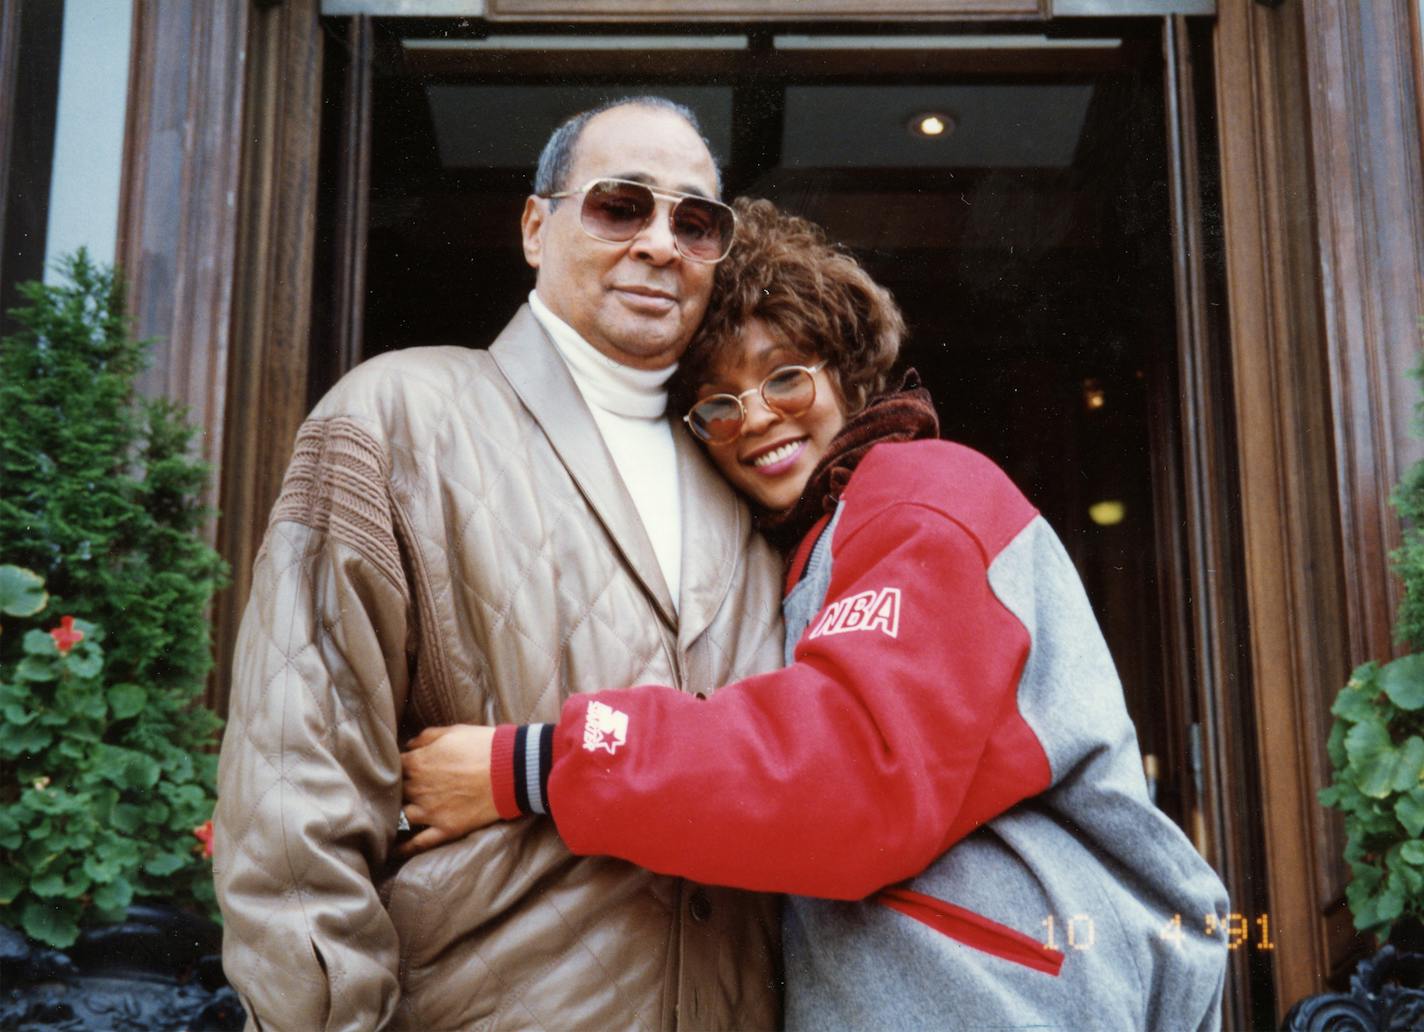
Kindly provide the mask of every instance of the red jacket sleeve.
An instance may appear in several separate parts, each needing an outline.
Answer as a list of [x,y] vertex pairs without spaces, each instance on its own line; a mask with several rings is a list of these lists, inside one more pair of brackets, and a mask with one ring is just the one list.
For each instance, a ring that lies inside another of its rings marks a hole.
[[937,510],[901,502],[835,544],[826,607],[809,623],[789,667],[727,686],[705,700],[656,685],[574,696],[565,704],[555,737],[548,800],[561,836],[575,854],[612,854],[653,870],[715,884],[853,900],[919,872],[973,826],[1049,784],[1048,760],[1016,709],[1016,689],[1029,646],[1027,631],[992,594],[980,545],[963,528]]

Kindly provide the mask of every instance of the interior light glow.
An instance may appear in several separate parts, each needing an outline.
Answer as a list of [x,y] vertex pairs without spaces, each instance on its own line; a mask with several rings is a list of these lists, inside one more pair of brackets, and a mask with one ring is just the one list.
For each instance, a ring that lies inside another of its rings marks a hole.
[[1083,387],[1084,406],[1090,411],[1096,411],[1102,409],[1106,403],[1105,391],[1096,379],[1084,380]]
[[914,135],[927,138],[934,138],[944,136],[953,132],[956,124],[954,118],[948,114],[937,112],[926,112],[915,115],[909,122],[910,131]]
[[1119,500],[1104,500],[1089,506],[1089,516],[1094,523],[1100,526],[1114,526],[1119,524],[1125,519],[1125,505]]

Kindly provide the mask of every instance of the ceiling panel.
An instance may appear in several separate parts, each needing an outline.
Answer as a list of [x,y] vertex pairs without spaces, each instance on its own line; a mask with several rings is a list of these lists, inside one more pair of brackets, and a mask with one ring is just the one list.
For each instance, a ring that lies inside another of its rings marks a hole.
[[[786,112],[782,146],[782,165],[791,168],[945,167],[952,168],[1060,168],[1072,163],[1094,88],[1091,84],[970,84],[947,86],[789,86],[786,91]],[[908,126],[917,113],[939,112],[953,119],[953,131],[930,139],[913,134]]]
[[534,168],[543,145],[556,127],[569,116],[613,98],[652,92],[689,106],[697,115],[717,157],[724,160],[731,150],[732,94],[731,87],[697,86],[668,86],[604,85],[594,86],[430,84],[426,89],[443,167],[454,168]]

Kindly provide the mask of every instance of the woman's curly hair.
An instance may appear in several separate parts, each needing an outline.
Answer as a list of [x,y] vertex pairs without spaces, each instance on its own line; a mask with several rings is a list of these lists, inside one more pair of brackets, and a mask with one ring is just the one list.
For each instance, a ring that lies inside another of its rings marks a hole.
[[889,292],[875,283],[854,257],[828,240],[823,230],[807,220],[784,212],[769,201],[740,198],[732,203],[737,215],[736,242],[727,258],[717,265],[710,306],[681,363],[674,388],[676,402],[691,405],[698,385],[708,381],[711,369],[738,344],[749,319],[759,319],[788,347],[826,361],[850,415],[885,390],[905,332],[904,318]]

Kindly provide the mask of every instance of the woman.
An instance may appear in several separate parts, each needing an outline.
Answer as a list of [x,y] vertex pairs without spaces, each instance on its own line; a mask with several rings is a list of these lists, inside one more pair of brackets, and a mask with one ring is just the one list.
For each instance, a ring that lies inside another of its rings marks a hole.
[[720,471],[757,508],[764,531],[788,550],[785,669],[729,685],[705,700],[654,685],[572,696],[557,725],[427,730],[406,757],[408,816],[432,827],[412,841],[418,850],[495,820],[551,812],[563,839],[576,854],[607,854],[702,882],[789,893],[783,917],[789,1026],[814,1028],[905,1027],[1197,1028],[1218,1026],[1226,944],[1204,932],[1228,906],[1221,884],[1178,829],[1147,798],[1135,736],[1109,656],[1073,566],[1052,531],[999,469],[971,450],[940,440],[928,394],[914,386],[884,393],[904,328],[891,297],[809,223],[760,202],[738,202],[738,245],[718,269],[712,309],[679,374],[691,388],[686,420]]

